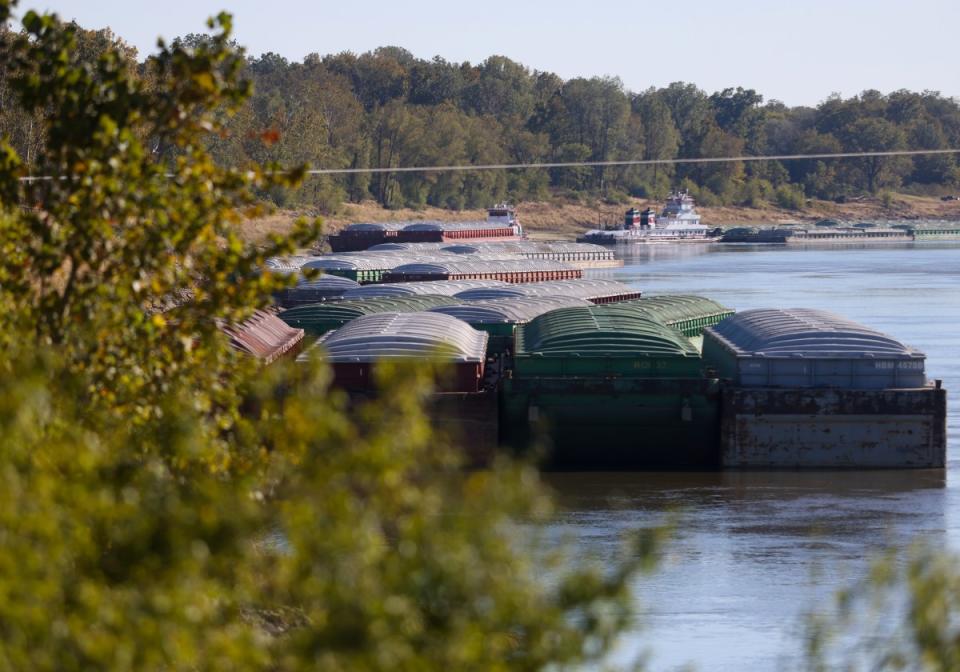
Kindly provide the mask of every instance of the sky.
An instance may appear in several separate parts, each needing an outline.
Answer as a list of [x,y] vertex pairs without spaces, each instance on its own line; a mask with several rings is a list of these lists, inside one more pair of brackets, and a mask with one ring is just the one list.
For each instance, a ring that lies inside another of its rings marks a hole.
[[563,77],[618,76],[632,92],[679,81],[692,82],[708,92],[739,85],[790,105],[816,105],[834,92],[848,97],[864,90],[934,90],[960,99],[960,0],[700,0],[682,2],[635,0],[362,0],[53,0],[20,0],[20,9],[51,10],[88,28],[109,27],[143,55],[154,51],[156,40],[203,31],[206,18],[225,9],[234,15],[235,38],[254,55],[272,51],[294,61],[310,53],[364,52],[385,45],[402,46],[421,59],[438,55],[450,61],[478,63],[491,55],[504,55],[534,69],[554,72]]

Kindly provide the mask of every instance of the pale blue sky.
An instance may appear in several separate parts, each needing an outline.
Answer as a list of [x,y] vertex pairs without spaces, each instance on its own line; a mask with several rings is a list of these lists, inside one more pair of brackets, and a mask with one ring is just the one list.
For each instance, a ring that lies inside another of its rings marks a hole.
[[272,51],[297,61],[309,53],[361,52],[385,45],[401,45],[419,57],[477,62],[493,54],[502,54],[537,69],[553,71],[564,77],[602,75],[620,76],[627,88],[635,91],[679,80],[692,82],[710,92],[738,84],[792,105],[817,103],[834,91],[849,96],[868,88],[934,90],[960,98],[960,0],[800,0],[785,2],[754,0],[659,2],[619,0],[475,0],[468,2],[428,0],[150,0],[21,0],[21,8],[50,9],[91,29],[108,26],[143,53],[151,51],[159,35],[169,38],[201,30],[206,17],[224,8],[235,15],[236,39],[253,54]]

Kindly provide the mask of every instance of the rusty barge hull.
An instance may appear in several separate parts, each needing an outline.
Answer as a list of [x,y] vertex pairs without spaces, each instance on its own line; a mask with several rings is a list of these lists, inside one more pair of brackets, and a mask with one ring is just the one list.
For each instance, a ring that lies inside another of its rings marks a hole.
[[857,468],[944,468],[946,460],[946,390],[931,386],[915,389],[863,390],[826,389],[783,389],[726,387],[721,393],[721,466],[728,469],[747,468]]

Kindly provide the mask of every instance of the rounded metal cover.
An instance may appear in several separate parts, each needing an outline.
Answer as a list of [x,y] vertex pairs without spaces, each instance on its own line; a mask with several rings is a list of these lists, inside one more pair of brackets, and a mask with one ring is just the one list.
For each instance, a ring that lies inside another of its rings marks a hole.
[[885,334],[828,311],[796,308],[792,309],[759,309],[743,311],[708,329],[707,333],[742,356],[803,357],[858,357],[913,358],[923,357],[922,353]]
[[395,358],[437,358],[447,361],[478,362],[485,360],[488,335],[451,316],[427,312],[397,313],[393,312],[366,315],[353,320],[334,332],[329,332],[316,343],[325,350],[324,359],[334,363],[358,362],[363,363]]
[[634,311],[610,311],[611,306],[592,306],[583,308],[564,308],[544,313],[517,331],[517,353],[551,356],[611,356],[615,357],[652,356],[699,357],[699,353],[692,343],[675,330],[655,320]]

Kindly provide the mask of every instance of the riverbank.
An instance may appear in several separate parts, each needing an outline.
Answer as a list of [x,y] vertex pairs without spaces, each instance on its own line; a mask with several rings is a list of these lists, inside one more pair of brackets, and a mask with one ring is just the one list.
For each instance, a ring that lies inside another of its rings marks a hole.
[[[938,198],[896,194],[885,201],[877,196],[846,203],[813,200],[802,210],[788,210],[771,205],[759,207],[733,206],[697,206],[703,222],[712,227],[779,223],[812,222],[824,219],[835,219],[847,221],[941,219],[960,221],[960,201],[942,201]],[[642,199],[632,199],[623,204],[610,204],[599,200],[589,203],[557,202],[525,202],[518,204],[518,217],[531,238],[559,238],[572,239],[586,229],[617,225],[622,222],[623,214],[630,207],[659,209],[663,203]],[[339,213],[324,217],[325,232],[335,232],[353,222],[379,222],[420,219],[449,221],[486,219],[485,210],[455,211],[437,208],[386,210],[371,200],[360,204],[344,204]],[[260,242],[271,234],[284,234],[290,230],[295,219],[305,213],[283,210],[263,218],[248,221],[241,225],[241,236],[252,242]]]

